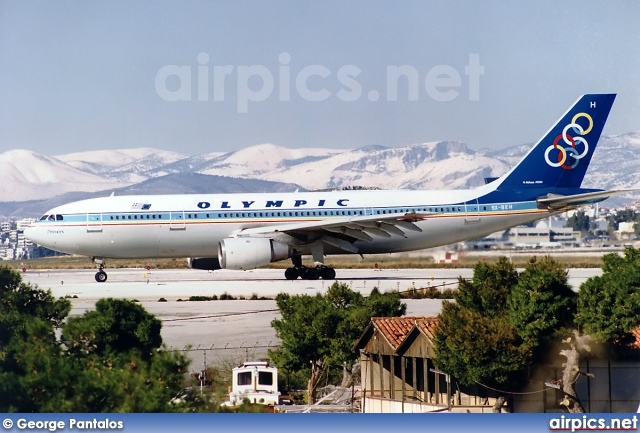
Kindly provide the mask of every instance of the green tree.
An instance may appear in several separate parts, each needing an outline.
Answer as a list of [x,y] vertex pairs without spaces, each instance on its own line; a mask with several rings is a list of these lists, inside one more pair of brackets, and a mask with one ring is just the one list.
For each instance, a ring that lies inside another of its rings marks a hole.
[[608,217],[607,220],[609,224],[609,230],[619,230],[619,222],[636,222],[640,221],[640,214],[634,210],[625,208]]
[[78,352],[103,354],[112,353],[126,353],[135,349],[141,357],[148,358],[162,345],[161,328],[161,322],[139,305],[127,300],[121,299],[105,298],[97,301],[95,310],[86,312],[83,316],[70,318],[65,325],[62,339],[72,353]]
[[591,228],[591,221],[589,216],[585,214],[584,210],[579,210],[570,217],[567,220],[565,227],[571,227],[575,231],[579,231],[583,233],[588,233]]
[[21,274],[6,266],[0,266],[0,411],[6,412],[15,411],[29,412],[36,411],[42,398],[48,398],[55,395],[62,382],[56,372],[65,367],[60,361],[61,349],[56,339],[55,328],[61,324],[71,309],[69,300],[54,299],[50,291],[46,291],[22,282]]
[[630,333],[640,322],[640,249],[626,248],[623,258],[614,253],[603,256],[602,275],[591,278],[581,285],[577,300],[578,304],[578,311],[575,322],[582,327],[583,332],[590,335],[599,342],[629,341]]
[[282,343],[280,349],[270,350],[269,354],[274,363],[285,372],[304,371],[308,378],[308,402],[313,404],[315,391],[321,378],[332,367],[342,368],[345,363],[352,362],[356,355],[350,351],[373,316],[400,316],[406,311],[406,305],[401,303],[399,293],[388,293],[382,294],[375,288],[367,299],[343,283],[335,282],[323,297],[322,294],[295,296],[283,293],[276,296],[276,301],[282,317],[272,321],[272,326]]
[[450,374],[462,383],[468,385],[478,383],[502,389],[515,389],[526,383],[526,372],[531,360],[531,353],[528,346],[524,345],[514,327],[510,325],[505,314],[495,316],[483,314],[450,302],[445,302],[439,316],[435,339],[436,352],[435,365],[440,369]]
[[501,257],[496,264],[478,263],[474,269],[474,275],[471,280],[459,279],[459,290],[454,296],[456,303],[445,302],[439,316],[435,337],[436,357],[434,361],[438,368],[452,375],[463,384],[479,383],[504,389],[514,389],[524,384],[526,380],[526,372],[531,360],[531,351],[508,320],[507,300],[518,279],[518,274],[506,257]]
[[516,284],[513,288],[508,300],[508,314],[511,325],[515,327],[518,334],[528,345],[534,349],[541,345],[545,346],[553,340],[557,332],[572,327],[576,308],[576,295],[567,282],[567,271],[561,264],[547,256],[538,261],[535,257],[530,260],[525,269],[519,276]]
[[496,264],[487,264],[483,262],[479,262],[474,268],[473,278],[470,280],[459,278],[459,286],[458,290],[454,295],[455,302],[464,308],[472,310],[484,315],[502,315],[506,310],[506,303],[512,288],[515,286],[518,280],[518,274],[506,257],[500,257]]
[[54,299],[50,291],[45,291],[35,286],[23,283],[21,275],[12,268],[2,265],[0,269],[0,347],[4,346],[13,337],[27,334],[27,325],[37,318],[48,323],[53,327],[59,327],[62,322],[71,310],[71,303],[64,299]]
[[188,369],[189,362],[185,355],[165,350],[162,346],[161,322],[139,305],[131,301],[110,298],[98,300],[95,311],[89,311],[79,317],[72,317],[63,325],[62,340],[68,349],[67,357],[77,373],[69,378],[70,390],[65,399],[65,410],[79,412],[164,412],[173,408],[167,403],[182,389],[185,379],[184,374]]
[[[184,355],[163,349],[160,334],[160,322],[138,305],[128,301],[109,299],[98,301],[96,310],[63,322],[71,307],[68,300],[53,298],[50,292],[22,283],[20,274],[8,267],[0,267],[0,411],[7,412],[154,412],[185,409],[169,405],[170,400],[182,388],[189,361]],[[55,328],[61,325],[62,329],[60,340]]]

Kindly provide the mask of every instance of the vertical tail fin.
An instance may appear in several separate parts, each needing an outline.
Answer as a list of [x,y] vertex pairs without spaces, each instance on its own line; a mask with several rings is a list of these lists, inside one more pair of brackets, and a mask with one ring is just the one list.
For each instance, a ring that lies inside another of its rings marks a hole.
[[615,98],[616,94],[587,94],[578,99],[575,103],[513,169],[501,178],[499,189],[516,189],[534,187],[552,187],[579,188],[582,182]]

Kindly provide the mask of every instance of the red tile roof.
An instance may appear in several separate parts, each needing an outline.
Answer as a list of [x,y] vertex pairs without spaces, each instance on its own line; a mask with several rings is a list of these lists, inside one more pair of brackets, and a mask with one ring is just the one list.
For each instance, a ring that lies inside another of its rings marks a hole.
[[395,351],[415,326],[417,329],[430,339],[434,339],[434,331],[437,321],[437,317],[426,317],[409,316],[405,317],[375,317],[371,319],[372,324],[379,330]]

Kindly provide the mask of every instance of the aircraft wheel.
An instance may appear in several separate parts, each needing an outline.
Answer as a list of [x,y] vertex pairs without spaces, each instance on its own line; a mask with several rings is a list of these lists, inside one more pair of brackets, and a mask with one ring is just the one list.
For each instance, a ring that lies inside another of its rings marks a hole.
[[325,280],[334,280],[336,276],[336,273],[334,269],[330,267],[323,267],[319,269],[320,277]]
[[304,269],[303,279],[308,280],[316,280],[320,277],[318,270],[315,268],[310,268],[312,267]]
[[104,271],[100,271],[95,274],[95,279],[96,281],[101,283],[106,281],[107,279],[107,275]]
[[295,280],[298,278],[299,274],[297,269],[293,267],[286,269],[284,274],[286,279],[289,280]]

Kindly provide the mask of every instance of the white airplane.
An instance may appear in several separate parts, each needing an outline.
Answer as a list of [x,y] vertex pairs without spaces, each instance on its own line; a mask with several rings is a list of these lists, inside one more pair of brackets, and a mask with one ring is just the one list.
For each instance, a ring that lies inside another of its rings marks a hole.
[[[440,191],[378,190],[242,194],[115,196],[84,200],[56,207],[26,228],[25,235],[34,242],[57,251],[88,256],[97,264],[96,282],[105,282],[108,276],[103,269],[106,258],[165,258],[188,257],[190,268],[209,270],[224,269],[246,270],[265,266],[272,262],[291,259],[293,266],[285,270],[285,279],[335,279],[335,270],[324,265],[324,256],[334,254],[362,254],[389,253],[424,249],[481,237],[514,226],[531,222],[578,206],[597,202],[629,190],[593,190],[580,187],[616,95],[612,94],[583,95],[558,121],[513,169],[506,174],[476,189]],[[312,255],[316,267],[302,266],[301,255]]]

